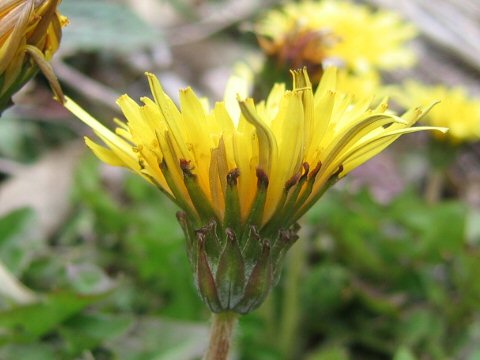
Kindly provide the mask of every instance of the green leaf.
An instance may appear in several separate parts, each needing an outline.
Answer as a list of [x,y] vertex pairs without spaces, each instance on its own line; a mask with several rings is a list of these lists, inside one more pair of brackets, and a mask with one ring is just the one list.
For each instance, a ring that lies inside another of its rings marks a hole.
[[309,354],[304,360],[349,360],[350,358],[347,350],[343,347],[336,345],[327,345],[320,348]]
[[75,174],[75,183],[73,195],[73,200],[85,207],[87,214],[83,214],[89,225],[93,225],[95,235],[119,234],[125,231],[125,229],[133,223],[124,208],[119,204],[118,200],[113,198],[111,194],[105,190],[99,171],[99,161],[91,154],[87,154],[82,160]]
[[407,315],[401,325],[401,334],[403,335],[404,343],[411,346],[418,346],[422,348],[426,348],[426,344],[434,343],[441,338],[444,333],[445,327],[444,318],[439,316],[431,309],[419,309]]
[[468,213],[466,231],[466,236],[468,243],[473,245],[480,246],[480,209],[475,208],[471,208]]
[[10,213],[1,218],[0,219],[0,248],[11,238],[18,235],[26,230],[26,228],[34,215],[34,213],[31,209],[27,208],[21,208]]
[[27,266],[41,246],[34,238],[35,234],[35,214],[32,209],[24,208],[12,212],[0,219],[0,259],[11,272],[18,276]]
[[16,307],[0,313],[0,344],[12,341],[13,342],[33,341],[55,329],[61,323],[73,315],[79,312],[88,305],[99,300],[103,296],[82,296],[71,293],[64,292],[48,295],[43,299],[36,303]]
[[403,346],[399,348],[395,354],[393,360],[416,360],[416,359],[413,353],[406,347]]
[[468,356],[467,360],[480,360],[480,348],[479,348],[477,349],[476,349],[473,353]]
[[112,341],[107,343],[108,346],[119,360],[138,360],[151,359],[160,360],[183,359],[191,359],[200,358],[203,354],[208,336],[208,329],[206,325],[186,322],[182,322],[152,317],[145,317],[136,323],[130,332]]
[[339,265],[331,264],[318,264],[315,268],[311,269],[302,284],[302,306],[309,315],[305,322],[315,323],[322,317],[334,314],[347,304],[350,299],[347,294],[351,294],[351,277],[348,270]]
[[407,240],[411,242],[412,248],[412,254],[418,257],[433,261],[443,260],[445,256],[451,256],[455,255],[462,250],[465,241],[467,218],[467,207],[462,202],[447,201],[431,206],[420,200],[416,194],[409,192],[398,198],[391,206],[389,212],[392,219],[405,226],[409,232]]
[[73,357],[87,350],[91,350],[109,340],[123,335],[133,323],[133,317],[127,314],[122,315],[102,314],[80,314],[68,320],[61,328],[60,333],[63,337],[66,343],[68,353]]
[[80,264],[73,264],[69,265],[67,273],[72,288],[77,292],[81,294],[97,294],[104,293],[112,288],[114,284],[110,278],[105,273],[102,269],[95,265],[90,263],[84,263]]
[[0,121],[0,152],[3,157],[19,160],[24,159],[25,155],[26,139],[33,137],[35,132],[35,126],[24,119],[20,118],[18,114],[11,110],[7,110],[2,113]]
[[51,345],[36,343],[34,344],[9,344],[0,348],[0,359],[3,359],[7,360],[11,359],[32,360],[46,360],[59,359],[58,355]]

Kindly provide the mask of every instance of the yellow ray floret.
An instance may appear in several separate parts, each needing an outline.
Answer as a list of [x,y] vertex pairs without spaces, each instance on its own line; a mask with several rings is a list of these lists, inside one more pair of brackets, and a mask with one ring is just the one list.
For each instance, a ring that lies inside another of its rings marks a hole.
[[373,11],[367,6],[355,4],[347,1],[330,0],[318,1],[308,1],[290,2],[278,10],[273,10],[260,20],[255,29],[259,38],[260,44],[267,54],[277,57],[280,62],[287,63],[291,66],[299,66],[303,64],[318,64],[328,60],[343,64],[350,69],[361,72],[374,69],[390,69],[411,66],[415,60],[413,52],[406,47],[405,43],[414,37],[416,32],[413,26],[402,21],[400,17],[393,13],[381,10]]
[[261,230],[290,226],[310,207],[331,184],[378,153],[403,134],[432,128],[411,128],[428,109],[416,108],[399,117],[388,111],[386,102],[372,108],[370,100],[356,97],[336,91],[336,69],[328,68],[314,93],[306,70],[293,71],[293,90],[286,90],[282,84],[274,86],[267,100],[256,103],[250,98],[238,99],[241,111],[235,119],[222,101],[211,110],[207,110],[191,88],[181,91],[179,109],[169,98],[154,75],[147,74],[154,99],[142,98],[141,106],[125,94],[117,101],[127,120],[114,133],[96,121],[68,98],[65,106],[94,130],[107,147],[101,146],[87,138],[87,144],[100,159],[112,165],[130,168],[160,188],[199,224],[204,224],[213,218],[224,225],[238,209],[239,221],[244,225],[255,225]]

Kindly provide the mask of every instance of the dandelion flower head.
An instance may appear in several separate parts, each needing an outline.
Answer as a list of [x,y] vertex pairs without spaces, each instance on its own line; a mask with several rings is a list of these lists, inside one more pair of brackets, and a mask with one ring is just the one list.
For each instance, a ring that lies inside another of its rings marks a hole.
[[424,124],[433,126],[448,127],[450,131],[445,134],[435,133],[434,135],[439,139],[446,140],[454,144],[458,144],[466,142],[480,141],[480,99],[470,96],[467,92],[465,88],[459,86],[450,88],[443,85],[438,85],[434,86],[424,85],[415,81],[407,81],[398,97],[399,102],[405,107],[409,107],[414,103],[422,105],[428,104],[434,101],[440,101],[422,120]]
[[317,89],[313,91],[306,69],[293,72],[293,89],[287,91],[284,84],[275,84],[266,100],[256,103],[250,98],[241,98],[234,102],[228,93],[224,102],[217,102],[212,109],[189,88],[181,90],[179,107],[166,95],[154,74],[147,74],[153,98],[143,97],[140,105],[125,94],[117,101],[127,121],[117,121],[119,125],[115,132],[110,131],[68,99],[66,105],[73,113],[93,128],[106,147],[86,138],[87,144],[101,160],[112,165],[129,168],[158,187],[193,219],[198,226],[213,218],[227,228],[230,222],[240,222],[242,226],[255,225],[261,233],[291,226],[316,201],[331,184],[384,149],[401,135],[430,127],[411,127],[428,109],[413,108],[400,117],[387,110],[387,105],[384,101],[372,108],[370,97],[355,100],[349,95],[336,91],[336,69],[328,67]]
[[413,65],[415,57],[412,51],[406,46],[406,42],[415,36],[416,31],[413,26],[404,22],[397,14],[382,10],[373,11],[369,7],[341,0],[329,0],[321,1],[307,0],[299,2],[289,2],[280,9],[272,10],[263,18],[259,21],[255,29],[262,47],[266,53],[277,58],[281,62],[288,62],[292,67],[308,64],[317,64],[328,61],[341,65],[358,72],[368,71],[372,69],[389,70]]

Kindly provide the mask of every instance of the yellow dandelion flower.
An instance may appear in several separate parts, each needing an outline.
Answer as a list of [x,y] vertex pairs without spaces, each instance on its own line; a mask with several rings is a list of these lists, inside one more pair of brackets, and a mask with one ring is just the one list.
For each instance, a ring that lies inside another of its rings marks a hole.
[[245,314],[260,304],[278,277],[281,260],[289,247],[297,239],[295,223],[320,197],[328,187],[396,140],[400,135],[430,128],[412,126],[428,109],[413,109],[400,117],[388,112],[385,101],[372,109],[370,99],[352,100],[351,96],[336,91],[336,69],[328,67],[317,89],[313,91],[306,70],[293,71],[293,90],[286,90],[284,84],[275,85],[266,100],[256,103],[250,98],[219,102],[210,110],[191,88],[180,90],[180,107],[176,106],[165,93],[155,76],[147,73],[153,99],[143,97],[141,106],[125,94],[117,101],[128,122],[118,121],[116,132],[110,131],[67,98],[66,107],[93,129],[106,146],[102,146],[87,138],[86,143],[100,159],[109,164],[129,168],[159,188],[183,210],[178,217],[186,233],[190,260],[196,274],[196,284],[204,300],[214,312],[230,310]]
[[352,94],[357,97],[361,98],[368,97],[372,97],[380,92],[384,92],[381,88],[381,82],[379,74],[377,72],[373,71],[357,74],[342,69],[338,71],[337,78],[337,84],[336,88],[338,92],[342,92],[348,94]]
[[[3,0],[0,4],[0,112],[10,104],[10,97],[27,81],[34,75],[39,68],[44,72],[50,81],[52,77],[52,71],[46,62],[50,60],[58,48],[60,43],[62,26],[66,24],[66,19],[56,10],[61,0]],[[61,91],[54,80],[54,87],[57,97],[62,96]]]
[[466,142],[480,141],[480,99],[469,96],[464,88],[460,87],[449,88],[443,85],[431,86],[424,85],[414,81],[407,81],[398,96],[399,102],[406,107],[410,107],[413,103],[420,104],[428,104],[434,101],[441,101],[421,120],[425,124],[434,126],[449,127],[449,132],[445,134],[434,134],[439,139],[446,140],[454,144],[458,144]]
[[361,72],[373,69],[381,69],[390,70],[395,68],[411,66],[414,62],[414,54],[405,46],[406,42],[414,37],[416,32],[413,26],[403,22],[399,16],[394,13],[382,10],[372,11],[369,7],[348,2],[335,0],[315,1],[308,0],[296,3],[290,2],[278,10],[272,10],[257,24],[255,31],[259,38],[260,44],[266,53],[274,57],[285,66],[297,66],[306,65],[309,69],[326,61],[334,61],[341,64],[352,70]]

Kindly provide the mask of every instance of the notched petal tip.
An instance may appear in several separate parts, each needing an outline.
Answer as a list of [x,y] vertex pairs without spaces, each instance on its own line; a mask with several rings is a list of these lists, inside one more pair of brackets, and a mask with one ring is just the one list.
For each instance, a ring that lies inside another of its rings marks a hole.
[[241,94],[237,93],[236,95],[236,99],[240,106],[241,105],[245,105],[245,104],[249,98],[247,97],[242,97]]
[[[440,132],[444,134],[448,133],[450,130],[449,128],[445,127],[424,126],[423,126],[416,126],[405,130],[410,130],[409,132],[415,132],[428,130],[426,131],[436,131]],[[407,133],[409,133],[408,132],[404,132]]]
[[431,111],[434,107],[442,102],[441,100],[437,100],[428,105],[423,107],[419,107],[418,109],[420,112],[420,116],[422,117],[424,116]]
[[194,89],[193,91],[192,87],[188,86],[187,87],[181,88],[179,91],[179,93],[183,94],[190,93],[194,93]]
[[449,128],[443,127],[435,127],[437,128],[432,128],[432,130],[441,132],[441,133],[445,134],[449,132],[450,130]]
[[311,89],[312,87],[307,70],[305,66],[302,68],[291,70],[290,71],[290,72],[293,78],[293,89],[294,91],[305,90]]
[[124,100],[125,101],[130,98],[128,94],[125,93],[121,95],[115,100],[117,101],[115,101],[118,106],[121,106],[121,104]]

